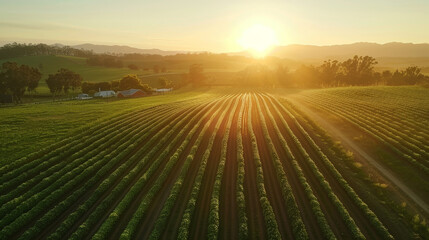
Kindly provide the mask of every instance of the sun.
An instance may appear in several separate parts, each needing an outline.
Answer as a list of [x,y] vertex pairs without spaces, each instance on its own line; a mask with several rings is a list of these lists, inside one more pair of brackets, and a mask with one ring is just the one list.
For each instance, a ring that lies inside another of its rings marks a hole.
[[252,53],[258,57],[262,57],[266,55],[268,49],[274,45],[278,44],[278,40],[275,31],[271,28],[267,26],[260,24],[256,24],[246,29],[243,33],[241,37],[238,39],[238,43],[246,50],[250,50]]

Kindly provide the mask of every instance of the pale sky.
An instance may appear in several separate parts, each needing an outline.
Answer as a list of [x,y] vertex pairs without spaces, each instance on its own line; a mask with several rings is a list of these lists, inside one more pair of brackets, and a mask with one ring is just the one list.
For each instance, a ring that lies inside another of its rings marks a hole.
[[77,44],[85,43],[126,45],[142,48],[159,48],[165,50],[188,50],[222,52],[243,50],[237,41],[245,30],[255,24],[262,24],[271,28],[276,33],[279,45],[298,44],[327,45],[361,42],[370,42],[385,43],[394,41],[420,43],[429,42],[429,0],[299,0],[197,0],[179,0],[175,1],[161,0],[152,1],[144,0],[121,1],[115,0],[6,0],[0,0],[0,43],[17,42]]

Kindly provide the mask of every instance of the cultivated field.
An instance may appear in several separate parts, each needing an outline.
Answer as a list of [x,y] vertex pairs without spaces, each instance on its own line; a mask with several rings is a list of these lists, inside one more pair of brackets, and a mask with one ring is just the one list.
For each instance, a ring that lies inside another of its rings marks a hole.
[[[429,89],[417,87],[364,87],[362,88],[343,88],[307,91],[291,96],[292,101],[303,110],[305,105],[324,119],[313,119],[319,123],[326,121],[342,133],[344,137],[352,140],[352,145],[356,144],[372,158],[386,168],[407,185],[422,199],[429,199]],[[420,206],[428,213],[429,209],[427,201]]]
[[2,165],[0,169],[0,230],[1,239],[118,239],[217,239],[246,239],[250,238],[269,239],[287,238],[292,239],[387,239],[417,236],[412,227],[398,216],[391,218],[389,206],[377,203],[376,195],[358,194],[372,190],[358,185],[360,175],[343,177],[344,168],[336,163],[333,151],[337,146],[326,147],[322,138],[299,113],[268,93],[228,90],[223,94],[214,94],[142,109],[135,109],[89,126],[78,133],[22,158]]

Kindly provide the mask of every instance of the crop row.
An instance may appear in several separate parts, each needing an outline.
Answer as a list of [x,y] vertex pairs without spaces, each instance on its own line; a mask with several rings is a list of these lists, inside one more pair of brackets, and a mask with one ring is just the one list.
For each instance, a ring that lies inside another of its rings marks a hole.
[[[122,158],[129,152],[135,148],[135,144],[130,144],[130,142],[136,142],[140,136],[137,133],[144,129],[147,125],[142,125],[141,127],[134,129],[130,129],[124,132],[127,137],[128,133],[130,137],[118,138],[116,143],[111,145],[104,151],[93,151],[93,155],[89,158],[83,159],[82,164],[76,165],[74,169],[65,173],[56,181],[39,193],[36,188],[34,193],[31,191],[28,192],[30,197],[15,208],[13,205],[7,205],[2,207],[7,207],[14,208],[12,212],[2,219],[1,223],[5,225],[9,222],[14,221],[2,230],[9,234],[14,232],[18,229],[43,212],[48,206],[52,206],[56,201],[64,196],[68,192],[74,192],[73,190],[78,184],[84,180],[88,180],[84,186],[88,187],[93,184],[113,167]],[[119,135],[119,131],[115,133]],[[78,191],[77,193],[82,193]]]
[[[384,239],[393,239],[392,235],[391,235],[372,210],[370,210],[368,206],[357,194],[353,189],[342,176],[332,163],[310,136],[301,125],[294,115],[283,106],[277,99],[273,98],[269,98],[270,101],[276,101],[278,105],[282,110],[284,112],[292,118],[295,124],[298,128],[305,138],[316,151],[323,163],[330,171],[334,177],[341,186],[347,193],[355,204],[359,207],[370,222]],[[310,161],[311,166],[317,167],[313,161]],[[280,112],[276,106],[276,111]],[[295,112],[295,116],[299,114]],[[291,131],[290,128],[286,128],[289,130]],[[288,124],[285,121],[284,124]],[[311,160],[310,158],[307,159]]]
[[[417,152],[424,157],[429,157],[429,154],[423,149],[428,147],[420,141],[412,137],[412,135],[407,135],[402,132],[404,130],[404,126],[396,125],[396,128],[390,126],[392,121],[385,120],[377,116],[377,114],[373,114],[373,112],[365,112],[355,108],[356,107],[351,108],[343,104],[341,107],[341,112],[345,115],[349,116],[357,121],[364,123],[362,124],[370,125],[380,133],[382,134],[394,144],[401,148],[409,154],[416,155]],[[323,107],[332,109],[332,105],[323,104],[319,103]],[[334,111],[339,109],[334,107]],[[402,129],[399,131],[395,128]],[[355,112],[359,112],[359,114],[355,114]]]
[[172,209],[178,197],[189,167],[189,166],[194,159],[198,148],[199,148],[203,137],[210,123],[205,125],[204,129],[201,131],[195,143],[192,147],[178,178],[174,184],[168,198],[165,203],[159,217],[158,217],[156,221],[155,226],[149,238],[154,240],[159,239],[165,227],[167,220],[170,215]]
[[[122,193],[124,188],[131,186],[131,187],[121,199],[113,211],[102,224],[95,235],[98,237],[105,238],[111,231],[125,211],[131,204],[134,199],[139,193],[147,181],[158,167],[169,152],[162,148],[165,143],[169,142],[168,148],[171,149],[174,143],[178,141],[180,135],[178,135],[171,142],[169,140],[174,133],[179,131],[180,127],[183,123],[187,123],[187,127],[189,124],[189,120],[194,119],[189,116],[200,116],[195,112],[191,112],[183,119],[178,118],[180,122],[170,122],[168,129],[173,128],[166,133],[164,131],[156,133],[156,136],[150,139],[151,143],[156,143],[138,164],[128,175],[124,177],[120,184],[113,190],[111,195],[102,202],[88,218],[85,222],[80,225],[76,232],[72,233],[71,239],[79,239],[86,235],[95,223],[99,221],[100,216],[104,215],[107,209],[118,197]],[[149,167],[143,174],[142,170],[146,163],[150,163]],[[155,154],[163,149],[161,154],[157,156]],[[198,107],[197,111],[201,111],[201,107]],[[160,140],[159,137],[163,137]]]
[[280,182],[283,198],[285,199],[287,208],[287,213],[290,219],[291,219],[294,236],[297,239],[308,239],[308,235],[305,229],[304,223],[302,221],[300,213],[290,185],[288,182],[286,173],[283,168],[283,166],[269,134],[264,114],[263,113],[258,99],[255,96],[256,100],[256,105],[258,110],[262,128],[265,140],[268,146],[269,151],[275,167],[278,180]]
[[[180,155],[184,149],[190,141],[197,129],[198,125],[195,125],[190,134],[188,134],[185,142],[176,150],[175,154],[171,157],[163,171],[144,198],[141,202],[138,208],[132,218],[128,223],[127,227],[121,235],[120,239],[132,239],[140,221],[143,217],[151,201],[154,196],[160,189],[163,183],[174,166],[178,159]],[[214,117],[220,109],[224,109],[221,106],[209,119],[204,126],[203,131],[205,132],[211,122],[213,121]],[[199,141],[194,144],[199,145],[202,140],[203,134],[199,134]],[[230,102],[226,109],[230,109],[231,101]],[[223,117],[225,112],[221,115],[220,119],[224,118]],[[212,133],[215,134],[216,130]]]
[[[32,195],[35,192],[39,192],[51,184],[58,180],[58,178],[62,176],[92,157],[100,151],[96,150],[99,148],[103,149],[114,144],[118,144],[118,140],[125,137],[127,133],[131,134],[126,130],[133,129],[120,125],[109,131],[109,134],[105,135],[101,134],[94,137],[92,144],[85,143],[86,147],[82,149],[71,147],[75,152],[66,160],[61,161],[60,164],[55,165],[55,164],[49,161],[44,162],[44,165],[52,164],[53,166],[43,171],[37,167],[33,169],[40,174],[35,176],[26,182],[19,184],[19,178],[15,178],[7,184],[15,188],[7,194],[0,197],[0,203],[4,203],[14,198],[14,204],[19,204],[21,199],[25,199]],[[162,114],[152,119],[147,119],[150,121],[148,124],[155,122],[161,118],[164,114]],[[23,194],[26,189],[30,189],[32,191]],[[60,155],[57,159],[61,159]]]
[[239,101],[239,97],[237,97],[234,105],[229,115],[227,120],[226,129],[222,139],[220,159],[217,170],[214,184],[213,191],[210,203],[210,207],[208,233],[207,239],[217,239],[218,235],[219,225],[219,211],[220,193],[222,181],[222,178],[225,166],[227,154],[227,148],[230,131],[231,126],[234,114],[236,112]]
[[[191,193],[190,198],[187,203],[185,211],[182,217],[181,223],[179,228],[178,239],[187,239],[189,234],[189,226],[191,222],[191,218],[193,214],[195,207],[196,202],[200,188],[203,175],[205,171],[208,159],[210,155],[211,149],[213,145],[215,137],[219,129],[221,123],[226,113],[226,109],[229,109],[232,104],[232,100],[230,98],[227,107],[222,106],[218,107],[215,114],[213,114],[209,121],[204,127],[206,130],[210,125],[213,120],[215,115],[216,115],[223,109],[224,109],[218,119],[211,134],[205,151],[202,157],[201,162],[198,169],[197,175],[194,181]],[[200,138],[199,141],[203,141]]]
[[237,122],[237,135],[236,133],[237,141],[237,165],[238,163],[237,176],[236,195],[238,210],[238,214],[239,224],[238,235],[240,240],[248,239],[248,222],[246,214],[246,205],[244,191],[245,166],[244,155],[244,151],[242,135],[243,114],[245,102],[243,99]]
[[[266,109],[267,115],[270,119],[273,127],[280,141],[282,146],[286,153],[288,158],[291,160],[293,168],[297,175],[301,185],[304,189],[307,196],[310,202],[312,210],[316,218],[318,223],[321,228],[325,238],[328,239],[335,239],[335,236],[327,222],[318,200],[314,194],[311,188],[306,179],[302,170],[291,151],[286,140],[284,138],[272,114],[269,109],[267,104],[264,98],[260,99],[264,105]],[[269,135],[264,117],[261,114],[261,120],[263,124],[263,129],[265,136],[270,143],[270,145],[272,144]],[[258,104],[258,109],[260,109],[259,102]]]
[[[337,209],[346,225],[349,229],[353,235],[354,239],[365,239],[364,235],[361,232],[345,207],[333,191],[331,187],[323,175],[319,170],[317,166],[308,154],[298,139],[288,125],[286,121],[282,117],[280,119],[287,131],[290,136],[292,136],[292,139],[309,166],[327,195]],[[276,111],[280,116],[280,113],[275,105],[274,106]],[[294,119],[296,117],[290,116]]]
[[[256,175],[257,173],[256,180],[257,182],[260,201],[262,208],[267,230],[268,238],[273,239],[280,239],[281,237],[278,227],[273,209],[269,202],[264,183],[264,178],[261,160],[259,155],[257,139],[253,130],[252,121],[252,103],[251,99],[247,101],[249,105],[248,112],[248,128],[252,147],[253,159],[255,163],[256,167]],[[251,98],[251,96],[248,97]]]
[[408,137],[416,138],[417,141],[421,141],[428,137],[429,137],[429,131],[426,127],[425,123],[412,117],[409,113],[404,113],[405,109],[397,109],[398,107],[396,103],[387,106],[378,104],[377,102],[372,101],[368,103],[362,102],[351,102],[343,97],[319,95],[314,95],[305,100],[309,101],[312,100],[316,105],[320,104],[327,105],[331,108],[344,109],[342,108],[347,107],[349,112],[357,112],[363,115],[367,115],[374,119],[374,123],[381,121],[385,124],[401,130],[399,132],[409,131],[413,133],[413,135]]
[[[145,141],[147,138],[158,130],[157,125],[161,126],[171,121],[174,118],[172,117],[160,122],[156,121],[147,126],[144,134],[139,135],[139,139],[136,139],[136,143],[141,142],[145,144],[141,147],[137,147],[137,144],[130,144],[130,150],[134,151],[132,156],[127,159],[124,155],[114,157],[114,159],[120,157],[127,161],[117,162],[119,163],[112,173],[107,175],[107,178],[103,180],[100,184],[95,183],[103,179],[93,180],[90,184],[88,183],[83,187],[73,192],[63,201],[57,205],[46,214],[31,228],[26,233],[27,236],[32,236],[28,234],[30,233],[34,235],[39,233],[38,232],[43,225],[45,227],[51,225],[59,215],[66,210],[69,210],[71,205],[80,198],[83,193],[87,194],[94,191],[90,198],[75,211],[71,214],[65,220],[61,222],[60,228],[58,228],[56,234],[59,230],[62,231],[66,230],[62,227],[65,225],[70,227],[79,217],[90,208],[90,206],[96,202],[98,197],[109,188],[113,184],[115,180],[122,176],[123,172],[138,161],[140,155],[147,151],[153,141],[154,140]],[[90,189],[92,189],[96,187],[95,191]],[[175,116],[174,112],[172,116]],[[131,143],[133,139],[130,139]],[[124,154],[129,152],[128,150]],[[179,113],[178,117],[180,117]]]
[[409,162],[426,173],[429,174],[429,168],[409,155],[404,153],[404,152],[399,149],[398,148],[399,143],[393,143],[389,140],[390,138],[371,126],[353,118],[346,115],[345,113],[328,108],[320,106],[320,108],[326,111],[331,112],[347,120],[352,124],[361,129],[378,140],[383,143],[393,151],[401,156]]
[[[65,151],[73,153],[68,149],[72,146],[78,145],[90,138],[95,133],[102,133],[110,129],[120,123],[139,116],[148,112],[156,113],[160,107],[162,109],[166,107],[162,105],[127,114],[127,113],[97,120],[92,123],[83,126],[78,129],[75,134],[60,141],[54,143],[40,150],[5,165],[0,168],[1,183],[6,181],[6,180],[14,178],[24,171],[39,165],[49,159],[57,156]],[[167,106],[171,108],[173,106]]]

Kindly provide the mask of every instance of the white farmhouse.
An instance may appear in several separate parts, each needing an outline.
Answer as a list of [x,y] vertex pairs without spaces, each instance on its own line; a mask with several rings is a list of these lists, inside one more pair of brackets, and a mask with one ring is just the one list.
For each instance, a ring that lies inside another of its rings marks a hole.
[[113,97],[117,94],[114,91],[110,90],[108,91],[100,91],[94,94],[94,97],[106,98]]

